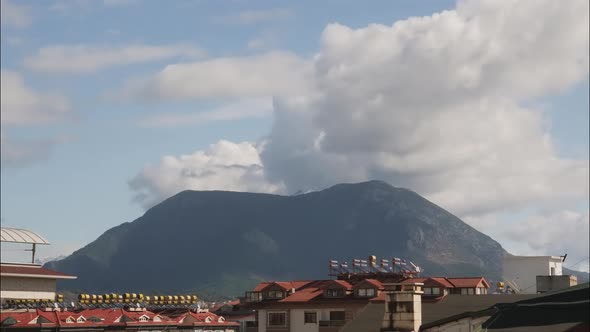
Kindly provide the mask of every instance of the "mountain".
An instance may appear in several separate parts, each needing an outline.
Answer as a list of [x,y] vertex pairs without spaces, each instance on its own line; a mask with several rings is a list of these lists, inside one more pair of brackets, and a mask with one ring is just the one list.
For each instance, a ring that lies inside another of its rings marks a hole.
[[147,211],[144,215],[132,222],[122,224],[107,231],[91,243],[64,259],[46,264],[49,268],[77,275],[79,279],[66,281],[59,286],[89,292],[128,291],[158,292],[196,291],[205,292],[214,291],[230,295],[238,295],[260,280],[327,278],[327,263],[329,259],[347,260],[375,255],[379,258],[401,257],[409,259],[424,268],[424,275],[466,276],[471,275],[484,275],[493,281],[499,278],[501,267],[501,257],[506,253],[499,243],[479,232],[450,213],[409,190],[394,187],[379,180],[354,184],[340,184],[324,190],[292,196],[218,191],[183,191]]

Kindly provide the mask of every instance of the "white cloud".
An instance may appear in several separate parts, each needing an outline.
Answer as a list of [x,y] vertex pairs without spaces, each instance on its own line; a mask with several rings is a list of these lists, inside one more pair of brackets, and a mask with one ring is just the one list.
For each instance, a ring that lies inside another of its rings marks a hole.
[[32,23],[32,18],[31,11],[29,7],[18,4],[11,0],[0,0],[0,22],[4,25],[13,27],[18,28],[23,28],[28,26]]
[[108,7],[118,7],[125,6],[134,5],[139,3],[139,0],[104,0],[104,5]]
[[149,207],[178,192],[186,189],[203,190],[220,190],[259,192],[276,192],[281,189],[281,185],[268,182],[265,179],[257,147],[248,142],[236,143],[221,140],[203,151],[197,151],[192,154],[178,157],[164,156],[156,166],[148,165],[133,179],[129,182],[130,188],[136,192],[135,199],[145,207]]
[[79,45],[62,45],[46,47],[39,49],[36,54],[29,56],[24,59],[24,64],[28,69],[41,72],[60,73],[91,73],[111,67],[149,62],[178,57],[187,57],[191,58],[203,55],[203,51],[193,46],[185,44],[167,45],[145,45],[141,44],[121,46],[107,45],[91,45],[81,44]]
[[17,73],[12,71],[2,70],[1,73],[0,102],[1,108],[1,119],[0,123],[3,125],[19,125],[45,123],[53,122],[64,117],[70,110],[70,105],[66,98],[56,95],[43,94],[33,90],[25,86],[23,78]]
[[270,52],[261,55],[242,57],[219,58],[197,62],[169,65],[153,77],[147,80],[137,80],[131,81],[125,90],[127,94],[148,98],[177,100],[184,99],[209,98],[245,98],[268,97],[275,95],[297,94],[310,89],[310,80],[311,68],[309,63],[290,53],[280,52]]
[[0,136],[0,164],[2,169],[22,168],[41,161],[45,160],[49,157],[50,153],[57,141],[53,140],[17,140],[9,139],[3,132]]
[[[251,183],[242,186],[240,181],[210,181],[194,183],[191,177],[179,175],[178,167],[152,167],[148,177],[141,173],[142,188],[149,188],[148,196],[161,198],[182,189],[238,189],[255,187],[255,191],[286,192],[323,188],[337,183],[379,179],[414,190],[454,213],[471,221],[484,215],[540,208],[562,209],[563,203],[588,199],[589,161],[560,158],[544,125],[544,112],[530,107],[530,100],[567,89],[587,78],[589,70],[588,1],[484,1],[460,1],[456,10],[396,22],[393,26],[375,25],[356,30],[336,23],[327,26],[322,35],[320,53],[314,58],[312,70],[301,77],[299,67],[259,57],[216,59],[189,65],[171,65],[154,78],[143,93],[169,99],[260,96],[277,95],[274,102],[275,122],[256,163],[258,187]],[[550,246],[545,238],[535,239],[537,233],[529,232],[523,240],[532,251],[548,245],[548,250],[562,250]],[[225,169],[200,163],[197,174],[214,174],[213,179],[225,179]],[[575,229],[584,220],[559,215],[534,219],[540,225],[561,216],[565,224]],[[510,234],[499,234],[496,239],[509,241]],[[168,157],[172,165],[179,164],[178,158]],[[232,179],[233,168],[226,178]],[[258,152],[253,147],[251,158]],[[572,250],[580,252],[583,246]]]
[[254,10],[250,10],[244,11],[234,14],[220,17],[216,20],[219,22],[229,24],[256,24],[264,22],[286,20],[292,18],[294,15],[294,10],[287,8],[271,8],[273,9]]
[[504,248],[512,254],[521,255],[559,255],[568,254],[568,258],[564,266],[568,267],[581,261],[574,269],[588,271],[588,256],[590,239],[589,234],[590,217],[587,210],[582,213],[568,210],[539,213],[508,222],[503,221],[504,216],[493,215],[467,220],[471,223],[479,224],[481,230],[495,238],[500,239]]
[[212,122],[236,120],[246,118],[271,116],[272,112],[272,101],[269,97],[265,99],[260,99],[242,100],[238,102],[228,104],[212,110],[202,111],[197,111],[189,113],[165,113],[148,116],[140,121],[140,126],[151,127],[172,127],[183,126],[200,125]]
[[277,103],[275,124],[262,158],[269,179],[284,181],[288,189],[321,188],[338,182],[380,179],[415,190],[459,215],[480,214],[501,209],[514,209],[533,203],[558,203],[563,200],[587,197],[588,161],[559,159],[543,124],[542,112],[521,106],[519,102],[565,89],[586,78],[588,74],[588,34],[588,2],[583,0],[556,4],[552,2],[460,2],[457,10],[397,22],[392,26],[374,25],[356,30],[337,24],[328,25],[322,36],[322,46],[315,63],[315,77],[319,97]]

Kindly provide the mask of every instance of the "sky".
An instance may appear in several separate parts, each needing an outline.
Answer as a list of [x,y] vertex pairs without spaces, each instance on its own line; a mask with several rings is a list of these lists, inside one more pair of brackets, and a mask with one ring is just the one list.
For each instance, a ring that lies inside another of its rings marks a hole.
[[[53,244],[39,250],[42,259],[68,254],[90,242],[111,227],[134,220],[158,202],[185,189],[266,192],[286,195],[301,191],[321,190],[337,183],[381,180],[419,193],[500,242],[510,253],[522,255],[568,255],[566,266],[588,271],[589,231],[589,5],[587,0],[555,1],[477,0],[445,1],[313,1],[177,0],[169,3],[153,0],[61,0],[51,1],[1,0],[1,226],[27,228],[42,234]],[[10,247],[2,256],[23,254]]]

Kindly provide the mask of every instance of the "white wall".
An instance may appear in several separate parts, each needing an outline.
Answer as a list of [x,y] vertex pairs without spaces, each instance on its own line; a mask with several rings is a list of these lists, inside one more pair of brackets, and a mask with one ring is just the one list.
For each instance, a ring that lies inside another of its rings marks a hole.
[[[290,330],[300,332],[318,332],[319,330],[320,310],[314,309],[291,309],[290,312],[291,317],[290,324]],[[317,312],[317,323],[309,323],[305,324],[304,317],[305,312]]]
[[551,274],[551,267],[555,267],[555,275],[562,275],[562,267],[561,258],[549,256],[514,256],[510,257],[505,257],[503,261],[503,276],[504,280],[514,282],[521,289],[521,293],[530,294],[536,294],[536,275],[542,275],[546,276]]
[[267,314],[266,310],[258,310],[258,331],[261,332],[266,332],[267,316]]
[[54,279],[35,278],[15,277],[0,277],[0,299],[49,299],[53,300],[55,298],[56,280]]

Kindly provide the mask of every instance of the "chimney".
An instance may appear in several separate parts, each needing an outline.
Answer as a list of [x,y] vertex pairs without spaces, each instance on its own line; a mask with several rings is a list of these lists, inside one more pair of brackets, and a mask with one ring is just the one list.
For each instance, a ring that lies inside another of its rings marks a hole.
[[385,312],[381,328],[381,332],[418,332],[422,322],[421,299],[423,283],[410,283],[406,284],[398,283],[386,283],[384,286],[384,291],[386,295]]

